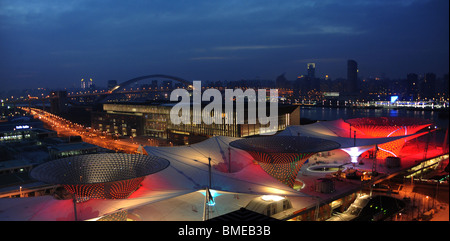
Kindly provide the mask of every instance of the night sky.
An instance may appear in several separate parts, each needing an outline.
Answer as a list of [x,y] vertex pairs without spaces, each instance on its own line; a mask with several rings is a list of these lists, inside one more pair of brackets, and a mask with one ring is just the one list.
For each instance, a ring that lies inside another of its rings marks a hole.
[[220,0],[214,1],[184,0],[148,0],[144,1],[60,0],[0,0],[0,92],[15,89],[46,87],[50,88],[79,87],[80,78],[93,78],[95,84],[106,87],[107,80],[115,79],[121,82],[143,75],[164,74],[176,76],[189,80],[234,80],[259,78],[273,80],[282,73],[286,73],[287,79],[294,80],[299,74],[306,74],[306,63],[316,62],[316,77],[323,77],[326,73],[333,79],[346,76],[347,59],[354,59],[359,63],[360,77],[380,76],[384,75],[391,78],[406,78],[406,74],[412,72],[419,73],[434,72],[439,77],[449,72],[449,0],[290,0]]

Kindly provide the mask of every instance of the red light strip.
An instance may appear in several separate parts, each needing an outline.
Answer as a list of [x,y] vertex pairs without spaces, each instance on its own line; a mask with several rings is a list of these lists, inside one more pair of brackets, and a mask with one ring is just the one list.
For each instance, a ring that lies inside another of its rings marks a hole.
[[64,185],[65,189],[71,194],[75,194],[78,199],[86,198],[93,199],[122,199],[126,198],[139,187],[140,183],[144,180],[145,177],[138,178],[121,181],[109,183],[88,184],[80,185]]

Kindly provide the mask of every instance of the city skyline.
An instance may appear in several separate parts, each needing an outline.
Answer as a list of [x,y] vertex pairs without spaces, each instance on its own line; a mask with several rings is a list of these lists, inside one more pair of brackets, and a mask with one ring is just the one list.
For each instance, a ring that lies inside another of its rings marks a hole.
[[353,59],[358,62],[359,78],[384,75],[393,78],[406,78],[408,73],[424,74],[430,72],[440,77],[448,73],[449,48],[448,1],[438,0],[425,0],[369,1],[357,0],[352,1],[285,1],[281,2],[269,1],[218,1],[213,3],[176,1],[169,4],[163,1],[141,2],[110,2],[68,1],[63,2],[43,1],[31,3],[20,1],[1,1],[0,6],[0,48],[3,54],[0,66],[0,83],[3,90],[44,87],[49,88],[59,88],[79,86],[80,80],[91,78],[100,85],[105,86],[108,80],[114,79],[121,83],[136,76],[152,74],[168,74],[192,80],[231,81],[242,79],[258,79],[273,80],[284,72],[288,80],[294,80],[298,75],[307,74],[307,63],[316,63],[315,76],[321,78],[327,75],[332,79],[347,78],[347,61]]

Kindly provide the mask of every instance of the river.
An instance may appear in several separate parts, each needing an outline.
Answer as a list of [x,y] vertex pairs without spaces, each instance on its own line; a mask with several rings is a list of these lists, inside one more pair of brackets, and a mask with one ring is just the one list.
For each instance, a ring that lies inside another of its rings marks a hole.
[[439,115],[440,111],[424,110],[391,109],[384,108],[382,109],[374,109],[352,108],[343,108],[321,107],[304,107],[302,106],[300,110],[300,118],[307,118],[311,120],[335,120],[341,118],[345,120],[348,119],[364,117],[407,117],[412,118],[427,119],[432,120],[437,127],[446,129],[448,126],[449,117],[442,117],[442,115]]

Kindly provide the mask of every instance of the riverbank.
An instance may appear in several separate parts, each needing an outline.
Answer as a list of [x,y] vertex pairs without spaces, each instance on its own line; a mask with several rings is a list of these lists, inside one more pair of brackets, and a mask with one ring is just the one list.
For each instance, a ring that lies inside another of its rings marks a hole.
[[[340,119],[349,119],[365,117],[400,117],[420,119],[427,119],[433,121],[438,128],[448,128],[449,124],[449,119],[448,115],[442,114],[446,111],[442,111],[419,109],[415,110],[401,109],[375,108],[364,108],[336,107],[324,106],[320,107],[316,106],[300,106],[300,118],[308,119],[312,121],[330,121]],[[447,113],[449,110],[447,107],[446,109]]]

